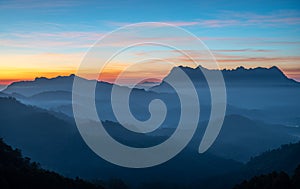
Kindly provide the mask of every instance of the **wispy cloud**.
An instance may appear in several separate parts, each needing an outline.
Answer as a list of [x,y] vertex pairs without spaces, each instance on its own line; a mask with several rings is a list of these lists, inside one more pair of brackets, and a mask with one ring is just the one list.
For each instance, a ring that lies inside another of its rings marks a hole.
[[[162,21],[158,22],[152,22],[151,26],[154,27],[161,27],[165,26],[161,23],[170,24],[168,25],[173,25],[181,27],[186,26],[194,26],[199,24],[199,22],[195,21]],[[120,27],[133,24],[135,23],[125,22],[120,22],[108,21],[106,22],[108,25]],[[145,23],[145,25],[150,26],[149,24]],[[141,23],[140,25],[142,25]]]
[[[268,14],[260,14],[248,12],[239,12],[227,11],[223,11],[216,15],[214,19],[196,19],[192,21],[175,21],[159,20],[164,23],[182,27],[191,26],[198,26],[212,28],[226,27],[235,26],[264,26],[262,27],[271,26],[277,26],[296,25],[300,25],[300,13],[297,11],[283,11],[271,12]],[[124,26],[133,23],[125,22],[116,22],[110,21],[106,23],[113,26]],[[153,24],[152,26],[162,27],[161,23],[157,25]]]
[[268,14],[260,14],[249,12],[242,12],[224,11],[220,14],[223,18],[227,19],[230,18],[237,19],[241,21],[240,24],[245,25],[265,25],[269,26],[281,24],[288,25],[296,25],[300,24],[300,13],[299,11],[287,10],[283,10],[279,11],[271,12]]
[[73,31],[75,32],[54,32],[50,33],[42,32],[18,33],[0,34],[0,46],[5,47],[31,48],[84,48],[88,48],[98,39],[103,36],[103,33],[93,32],[79,32]]
[[43,1],[41,0],[2,0],[0,3],[0,9],[24,9],[43,8],[52,8],[67,7],[76,6],[80,5],[82,1],[78,1],[62,0]]
[[277,50],[262,49],[223,49],[221,50],[211,50],[214,52],[230,52],[228,53],[233,52],[262,52],[260,53],[267,52],[273,52]]

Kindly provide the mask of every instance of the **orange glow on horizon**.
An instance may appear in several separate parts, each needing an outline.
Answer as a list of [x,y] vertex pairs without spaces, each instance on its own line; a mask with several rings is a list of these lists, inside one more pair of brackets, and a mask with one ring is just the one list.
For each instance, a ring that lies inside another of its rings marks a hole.
[[[27,70],[23,69],[3,70],[3,68],[0,72],[0,85],[9,85],[14,82],[23,81],[31,81],[39,77],[54,78],[60,76],[68,76],[77,72],[74,70],[62,70],[58,71],[43,70],[41,71],[37,69],[29,69]],[[169,72],[157,72],[149,73],[149,79],[146,79],[147,73],[135,72],[130,72],[125,74],[126,78],[122,79],[123,84],[128,84],[137,80],[137,79],[141,79],[145,78],[146,81],[160,82]],[[99,81],[103,81],[111,83],[114,83],[116,79],[124,70],[120,69],[105,69],[100,75],[97,73],[89,73],[81,74],[84,78],[89,79],[98,78]],[[300,69],[294,68],[284,69],[284,68],[280,70],[282,70],[284,74],[288,77],[297,80],[295,81],[300,81]]]
[[74,70],[56,71],[45,70],[29,69],[30,70],[24,69],[18,69],[10,70],[12,69],[7,69],[5,70],[1,70],[0,73],[0,85],[9,85],[14,82],[23,81],[29,81],[33,80],[38,77],[55,78],[53,77],[62,76],[67,76],[76,72]]

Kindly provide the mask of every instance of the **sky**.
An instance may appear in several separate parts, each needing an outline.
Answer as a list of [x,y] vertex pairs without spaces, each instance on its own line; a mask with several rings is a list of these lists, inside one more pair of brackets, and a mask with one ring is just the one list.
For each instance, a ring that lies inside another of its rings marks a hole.
[[[201,39],[214,55],[221,69],[233,69],[240,66],[248,68],[278,66],[290,78],[300,81],[300,0],[259,0],[243,1],[237,0],[223,1],[219,0],[201,1],[157,1],[153,0],[149,1],[126,0],[122,1],[77,1],[55,0],[50,1],[26,0],[0,0],[0,84],[5,85],[22,80],[32,80],[37,77],[54,77],[60,75],[69,75],[77,72],[78,67],[93,44],[106,34],[128,24],[143,22],[165,22],[183,28]],[[117,58],[116,64],[107,67],[101,79],[107,81],[111,81],[127,66],[139,59],[130,57],[135,56],[142,60],[146,56],[155,54],[168,60],[176,60],[176,65],[184,65],[188,64],[171,50],[158,47],[143,47],[135,50]],[[165,76],[169,67],[157,62],[153,64],[147,63],[147,65],[128,74],[129,79],[147,75],[159,79]],[[99,74],[92,68],[88,68],[85,74],[87,78],[92,75]],[[133,36],[124,35],[119,41],[131,41]],[[165,41],[169,33],[165,32],[158,40]],[[107,52],[110,46],[123,45],[118,43],[108,44]],[[183,37],[178,37],[173,41],[183,41]],[[185,47],[191,52],[194,48]],[[144,70],[146,74],[141,74]]]

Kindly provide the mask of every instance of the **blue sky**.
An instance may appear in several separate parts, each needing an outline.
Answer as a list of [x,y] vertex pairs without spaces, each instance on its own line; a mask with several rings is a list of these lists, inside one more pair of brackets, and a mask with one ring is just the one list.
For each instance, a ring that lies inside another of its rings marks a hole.
[[233,68],[238,66],[253,67],[259,66],[266,67],[274,65],[278,66],[290,77],[300,80],[300,1],[278,0],[254,0],[246,2],[237,0],[229,1],[214,0],[208,1],[140,1],[133,0],[123,1],[61,1],[13,0],[9,1],[1,0],[0,5],[0,79],[0,83],[9,83],[16,80],[31,79],[41,76],[51,77],[57,75],[65,75],[74,72],[84,54],[94,42],[106,33],[130,23],[143,22],[167,22],[184,28],[201,38],[216,56],[221,68]]

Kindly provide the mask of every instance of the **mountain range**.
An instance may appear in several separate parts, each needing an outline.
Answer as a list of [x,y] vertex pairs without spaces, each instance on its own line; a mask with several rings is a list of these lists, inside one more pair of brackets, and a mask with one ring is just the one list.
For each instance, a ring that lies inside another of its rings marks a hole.
[[[100,179],[121,178],[132,184],[136,184],[152,180],[159,180],[163,176],[165,180],[170,182],[175,178],[187,179],[187,181],[225,173],[239,168],[242,164],[236,161],[225,159],[209,153],[200,155],[195,151],[188,148],[175,158],[164,164],[153,168],[138,170],[118,167],[105,161],[92,152],[85,144],[76,128],[75,124],[70,123],[54,115],[47,111],[34,107],[22,104],[13,98],[0,98],[0,115],[7,115],[0,117],[1,124],[0,129],[1,137],[8,143],[15,147],[19,147],[25,156],[31,157],[33,161],[38,161],[44,168],[56,171],[66,176],[72,177],[79,176],[86,179]],[[120,134],[122,131],[121,127],[118,123],[104,122],[110,134],[123,143],[133,143],[137,146],[151,145],[162,140],[161,137],[146,136],[142,138],[139,136],[130,137],[126,133]],[[181,176],[180,172],[187,172]],[[223,167],[219,170],[217,167]],[[208,163],[213,161],[213,164]],[[161,174],[157,175],[158,171]]]
[[[206,182],[211,178],[217,178],[221,175],[237,173],[244,167],[245,163],[251,164],[258,155],[266,151],[280,147],[281,145],[299,141],[300,137],[300,86],[298,82],[288,78],[277,67],[246,69],[242,67],[232,70],[222,70],[226,86],[227,104],[226,115],[222,129],[217,139],[209,151],[201,155],[197,153],[198,147],[207,125],[211,112],[210,104],[211,100],[209,88],[201,69],[205,72],[216,72],[203,68],[180,67],[173,68],[163,81],[158,85],[145,88],[140,86],[132,89],[129,103],[133,115],[140,120],[147,120],[150,115],[148,108],[149,103],[155,99],[160,99],[165,102],[168,111],[165,121],[156,131],[145,134],[138,134],[132,133],[122,127],[118,122],[113,112],[111,104],[111,92],[113,84],[102,82],[97,82],[95,93],[96,97],[95,102],[99,116],[108,132],[119,141],[125,144],[138,147],[152,146],[165,140],[175,131],[180,115],[180,100],[176,92],[166,81],[180,69],[187,74],[195,86],[199,99],[201,111],[198,128],[188,147],[176,157],[163,165],[145,170],[131,170],[115,166],[101,159],[89,149],[82,139],[75,125],[72,108],[72,86],[75,75],[52,78],[37,78],[33,81],[24,81],[13,83],[0,93],[0,136],[14,147],[21,148],[24,154],[41,163],[44,168],[56,171],[66,176],[74,177],[78,176],[88,179],[98,179],[121,178],[132,185],[163,180],[168,183],[180,179],[181,184],[194,183],[198,186]],[[276,166],[270,165],[270,170],[268,167],[256,168],[257,172],[244,175],[241,179],[275,170]],[[91,126],[96,122],[88,115],[83,115]],[[131,89],[125,86],[115,86],[124,91],[130,91]],[[259,161],[250,166],[260,165]],[[85,82],[95,82],[81,78]],[[230,184],[236,184],[239,180],[235,180]],[[86,95],[84,90],[82,93],[77,95]],[[295,169],[294,165],[288,169]],[[78,104],[84,107],[86,104]]]

